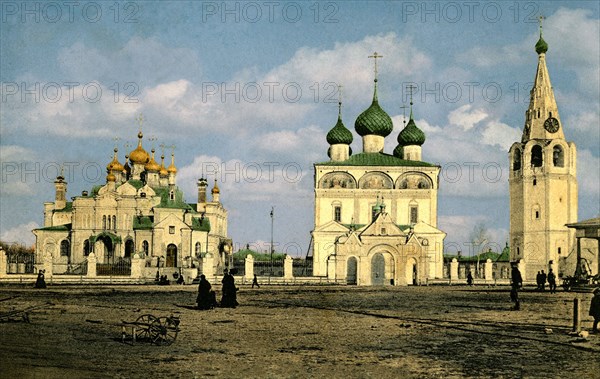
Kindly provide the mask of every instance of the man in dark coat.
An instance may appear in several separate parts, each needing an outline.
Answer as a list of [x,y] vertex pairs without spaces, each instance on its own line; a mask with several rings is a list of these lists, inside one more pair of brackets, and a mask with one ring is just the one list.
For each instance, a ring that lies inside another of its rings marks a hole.
[[552,269],[549,269],[547,279],[549,286],[550,293],[556,293],[556,277]]
[[35,285],[34,287],[37,288],[46,288],[46,285],[44,275],[44,271],[46,270],[39,270]]
[[513,310],[520,310],[520,302],[518,296],[518,291],[522,285],[522,277],[517,265],[513,265],[511,273],[511,290],[510,295],[511,299],[515,304]]
[[226,269],[222,280],[222,292],[221,307],[231,308],[235,308],[238,304],[236,297],[237,288],[235,287],[234,278]]
[[540,287],[541,291],[545,291],[546,282],[547,280],[547,276],[543,269],[540,275]]
[[198,289],[198,294],[197,299],[198,309],[207,310],[213,308],[216,304],[216,297],[215,292],[211,290],[211,285],[206,279],[205,275],[201,275],[199,284]]
[[600,288],[596,288],[593,293],[594,293],[594,297],[592,298],[590,306],[589,315],[593,317],[594,319],[592,333],[598,333],[598,325],[600,321]]

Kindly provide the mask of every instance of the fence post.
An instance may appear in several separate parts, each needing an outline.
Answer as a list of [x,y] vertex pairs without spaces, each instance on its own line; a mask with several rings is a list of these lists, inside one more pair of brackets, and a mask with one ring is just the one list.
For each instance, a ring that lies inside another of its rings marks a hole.
[[484,275],[485,281],[489,283],[489,282],[493,280],[493,263],[491,259],[487,259],[484,265]]
[[253,280],[254,272],[254,257],[250,254],[248,254],[245,259],[245,279],[248,280]]
[[455,258],[453,258],[450,265],[450,281],[451,283],[459,281],[458,280],[458,272],[459,264],[457,259]]
[[143,277],[142,270],[143,272],[143,267],[145,267],[145,259],[140,258],[139,254],[135,253],[132,258],[131,261],[131,270],[130,277],[136,279],[140,279]]
[[581,320],[580,303],[580,299],[578,298],[574,298],[573,305],[573,332],[577,333],[581,331]]
[[4,277],[7,276],[7,261],[6,252],[0,246],[0,277]]
[[95,255],[92,251],[88,256],[87,261],[87,277],[91,278],[95,278],[97,274],[97,260]]
[[292,279],[293,277],[293,259],[290,255],[286,255],[284,261],[284,279]]
[[216,276],[214,264],[214,259],[212,253],[208,253],[203,257],[202,268],[202,274],[206,275],[207,280],[209,278],[215,278]]

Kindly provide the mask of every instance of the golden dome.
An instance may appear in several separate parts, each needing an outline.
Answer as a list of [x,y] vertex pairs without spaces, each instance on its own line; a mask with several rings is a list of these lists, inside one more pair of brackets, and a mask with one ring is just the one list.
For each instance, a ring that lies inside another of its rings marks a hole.
[[160,170],[160,167],[155,160],[154,157],[155,150],[153,148],[152,151],[152,155],[149,161],[145,166],[145,169],[148,171],[156,172]]
[[121,172],[124,170],[124,166],[119,163],[117,156],[118,149],[116,148],[114,148],[114,155],[113,159],[107,166],[107,170],[110,171],[116,171]]
[[113,173],[109,173],[106,178],[107,182],[115,182],[116,180],[116,178],[114,174]]
[[171,163],[167,169],[167,172],[170,173],[177,173],[177,168],[175,167],[174,160],[174,153],[172,153],[172,156]]
[[150,157],[149,156],[147,152],[143,149],[142,145],[142,141],[143,135],[141,131],[138,134],[138,139],[139,139],[137,148],[130,153],[129,156],[130,161],[134,164],[144,164],[144,165],[148,162]]
[[212,194],[219,194],[220,192],[220,190],[217,184],[217,180],[215,178],[215,182],[214,186],[211,191]]
[[160,167],[159,174],[161,177],[165,177],[168,176],[168,172],[166,168],[165,169],[164,160],[164,155],[165,154],[161,155],[161,163]]

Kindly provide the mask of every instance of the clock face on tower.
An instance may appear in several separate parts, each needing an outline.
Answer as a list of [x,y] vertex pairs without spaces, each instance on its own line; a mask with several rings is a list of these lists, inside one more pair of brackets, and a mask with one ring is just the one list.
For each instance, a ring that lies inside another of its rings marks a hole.
[[544,127],[548,132],[553,133],[557,132],[559,128],[559,122],[556,118],[552,117],[549,117],[544,123]]

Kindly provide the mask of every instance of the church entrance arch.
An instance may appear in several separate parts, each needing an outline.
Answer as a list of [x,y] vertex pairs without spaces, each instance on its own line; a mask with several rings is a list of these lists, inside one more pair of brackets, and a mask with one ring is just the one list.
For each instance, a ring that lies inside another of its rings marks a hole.
[[412,258],[411,258],[407,261],[406,272],[406,283],[410,285],[417,285],[418,283],[418,267],[416,259]]
[[347,270],[346,281],[348,285],[356,285],[357,283],[357,261],[356,257],[350,257],[347,262]]
[[133,256],[134,252],[134,243],[132,239],[128,239],[125,243],[125,250],[124,257],[126,258],[130,258]]
[[100,236],[96,241],[94,250],[96,254],[101,253],[103,258],[103,263],[114,263],[114,246],[112,240],[109,236]]
[[384,285],[385,277],[385,259],[381,253],[377,253],[372,256],[371,262],[371,284],[375,286]]
[[177,249],[176,245],[172,244],[167,245],[166,262],[165,266],[168,267],[177,267]]

